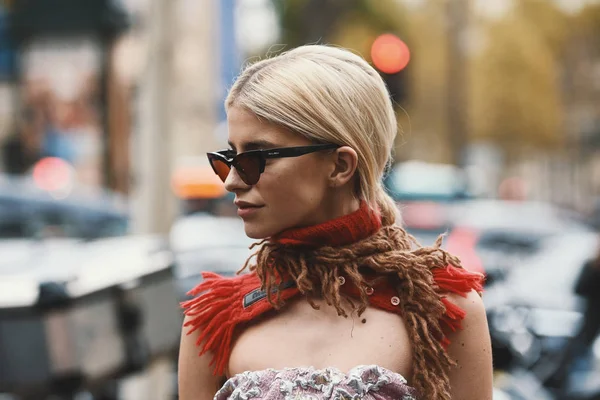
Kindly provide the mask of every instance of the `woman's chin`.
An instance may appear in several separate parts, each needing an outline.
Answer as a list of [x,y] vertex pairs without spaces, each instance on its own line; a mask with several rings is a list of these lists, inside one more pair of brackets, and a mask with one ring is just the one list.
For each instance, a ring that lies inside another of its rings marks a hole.
[[245,233],[248,237],[252,239],[261,240],[266,238],[272,236],[272,234],[269,230],[264,227],[256,226],[256,224],[249,223],[245,223],[244,226]]

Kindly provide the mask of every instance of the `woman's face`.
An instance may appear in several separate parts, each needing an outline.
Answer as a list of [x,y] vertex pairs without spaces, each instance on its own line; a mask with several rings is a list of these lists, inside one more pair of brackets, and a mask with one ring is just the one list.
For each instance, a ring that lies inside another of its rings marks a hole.
[[[264,171],[256,184],[251,186],[244,183],[233,167],[225,183],[226,190],[234,193],[239,216],[243,219],[246,233],[251,238],[259,239],[271,236],[289,228],[314,225],[330,219],[326,212],[327,197],[330,190],[330,176],[335,167],[331,152],[323,151],[290,158],[267,159]],[[229,145],[237,153],[251,150],[312,145],[310,141],[303,137],[259,120],[256,115],[242,108],[232,107],[228,110]]]

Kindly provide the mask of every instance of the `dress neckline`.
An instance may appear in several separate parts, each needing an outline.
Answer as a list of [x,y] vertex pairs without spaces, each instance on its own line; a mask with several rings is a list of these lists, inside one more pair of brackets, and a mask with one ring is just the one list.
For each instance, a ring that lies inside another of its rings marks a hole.
[[406,377],[402,374],[376,364],[360,364],[353,367],[349,371],[345,372],[339,368],[331,366],[329,367],[318,368],[313,366],[301,366],[277,368],[268,368],[256,370],[250,370],[241,372],[228,377],[227,380],[246,374],[258,374],[270,372],[312,372],[323,372],[327,371],[346,376],[350,376],[361,370],[368,369],[377,369],[386,372],[386,373],[395,375],[402,378],[403,380],[407,381]]

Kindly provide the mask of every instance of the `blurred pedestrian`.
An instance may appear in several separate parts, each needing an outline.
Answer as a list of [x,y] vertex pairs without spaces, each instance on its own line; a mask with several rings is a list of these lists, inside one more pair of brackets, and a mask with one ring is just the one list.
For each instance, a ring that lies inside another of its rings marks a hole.
[[6,173],[18,175],[24,174],[28,172],[42,156],[43,128],[43,119],[41,113],[34,109],[26,106],[19,115],[13,130],[7,138],[2,144],[2,157]]
[[207,273],[203,282],[189,294],[198,296],[184,304],[186,312],[179,359],[179,394],[181,400],[251,398],[259,399],[320,398],[483,400],[492,399],[492,365],[489,332],[480,295],[482,276],[462,269],[458,260],[437,246],[422,248],[397,224],[397,207],[382,186],[382,177],[388,165],[397,132],[395,112],[382,78],[365,60],[347,50],[316,45],[301,47],[249,66],[235,82],[226,101],[230,149],[207,155],[215,172],[233,194],[248,237],[260,240],[256,254],[246,264],[251,272],[230,279]]
[[43,151],[45,157],[55,157],[60,158],[74,165],[76,157],[76,153],[75,144],[71,135],[63,128],[59,116],[59,109],[65,108],[51,92],[49,91],[42,96],[40,103],[40,108],[44,117],[44,146]]
[[600,333],[600,247],[596,256],[584,264],[575,285],[575,293],[581,296],[585,299],[585,308],[583,316],[583,322],[579,331],[571,340],[558,366],[552,375],[545,382],[546,386],[558,389],[562,392],[567,388],[569,373],[575,361],[581,357],[585,356]]

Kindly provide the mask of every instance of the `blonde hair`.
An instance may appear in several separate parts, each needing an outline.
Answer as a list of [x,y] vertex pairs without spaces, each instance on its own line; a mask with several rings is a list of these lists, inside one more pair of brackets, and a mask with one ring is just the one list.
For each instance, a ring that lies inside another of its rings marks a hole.
[[347,145],[358,153],[358,195],[373,209],[381,213],[383,225],[393,225],[399,216],[395,204],[383,187],[382,178],[391,160],[391,155],[398,127],[391,99],[382,78],[363,58],[347,50],[323,45],[306,45],[249,65],[237,79],[225,101],[226,110],[234,106],[244,108],[266,121],[303,136],[311,141]]

